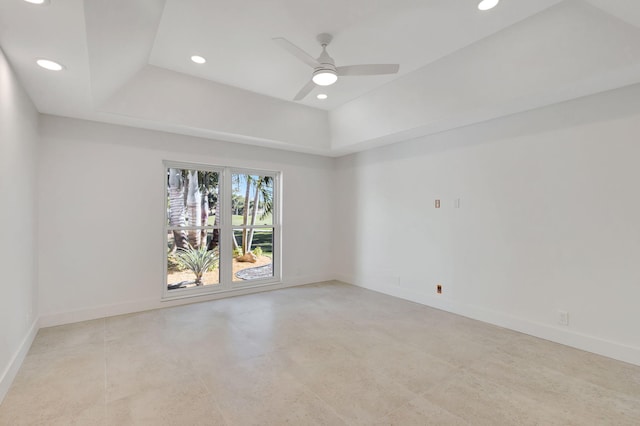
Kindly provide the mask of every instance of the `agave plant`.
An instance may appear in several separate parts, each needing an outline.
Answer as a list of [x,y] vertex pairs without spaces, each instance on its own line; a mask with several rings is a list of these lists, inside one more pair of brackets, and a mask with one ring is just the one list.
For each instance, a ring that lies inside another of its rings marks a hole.
[[202,277],[205,272],[216,267],[219,259],[217,250],[213,250],[209,251],[206,244],[202,244],[197,250],[190,245],[186,248],[178,248],[175,254],[175,256],[178,261],[184,268],[192,271],[196,275],[195,282],[197,286],[202,286]]

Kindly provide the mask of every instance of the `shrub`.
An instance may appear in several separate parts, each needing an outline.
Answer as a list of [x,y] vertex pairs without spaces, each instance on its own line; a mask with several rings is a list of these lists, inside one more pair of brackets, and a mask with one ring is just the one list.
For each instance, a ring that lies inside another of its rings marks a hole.
[[170,271],[180,272],[185,270],[185,268],[183,264],[179,261],[176,255],[176,253],[173,253],[169,252],[167,256],[167,270]]
[[263,252],[261,247],[258,246],[253,250],[252,251],[254,255],[258,257],[262,256]]
[[188,248],[178,248],[175,254],[176,259],[182,266],[185,269],[191,270],[195,276],[195,284],[198,286],[202,285],[202,275],[206,272],[218,266],[218,254],[216,250],[208,251],[206,244],[202,244],[200,248],[196,249],[189,245]]

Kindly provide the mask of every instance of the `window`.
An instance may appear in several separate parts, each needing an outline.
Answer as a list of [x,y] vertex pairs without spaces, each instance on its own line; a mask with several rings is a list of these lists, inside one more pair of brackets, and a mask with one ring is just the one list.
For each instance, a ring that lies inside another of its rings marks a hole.
[[166,279],[163,296],[167,299],[231,290],[235,288],[271,284],[280,281],[279,254],[280,241],[279,200],[279,173],[221,167],[165,162],[165,194],[166,202],[165,225],[165,263]]
[[[266,174],[256,174],[250,171],[232,173],[232,205],[235,201],[232,218],[234,254],[236,254],[233,275],[233,281],[238,281],[273,277],[273,244],[274,228],[273,223],[274,201],[274,176]],[[248,262],[256,263],[255,267],[245,269],[243,263]]]

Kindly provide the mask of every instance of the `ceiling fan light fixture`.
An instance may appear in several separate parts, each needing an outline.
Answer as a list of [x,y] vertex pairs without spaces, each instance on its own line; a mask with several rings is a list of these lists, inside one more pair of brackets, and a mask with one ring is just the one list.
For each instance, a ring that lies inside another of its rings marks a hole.
[[491,9],[495,7],[496,7],[499,2],[499,0],[482,0],[478,5],[478,9],[482,11],[490,10]]
[[323,69],[315,72],[312,78],[313,82],[318,85],[323,86],[328,86],[334,84],[338,78],[336,73],[331,70]]

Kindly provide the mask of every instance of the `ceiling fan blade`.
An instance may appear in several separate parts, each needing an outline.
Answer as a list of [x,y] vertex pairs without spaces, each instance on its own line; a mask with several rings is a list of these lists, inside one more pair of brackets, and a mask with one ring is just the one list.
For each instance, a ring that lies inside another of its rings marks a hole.
[[311,79],[298,93],[294,98],[294,101],[298,101],[303,99],[304,98],[315,88],[316,85]]
[[396,74],[399,70],[399,64],[366,64],[364,65],[355,65],[336,67],[337,75],[342,76],[378,75],[391,74]]
[[303,50],[286,39],[281,37],[277,38],[272,39],[280,46],[296,57],[310,66],[314,68],[320,65],[316,59],[311,56]]

